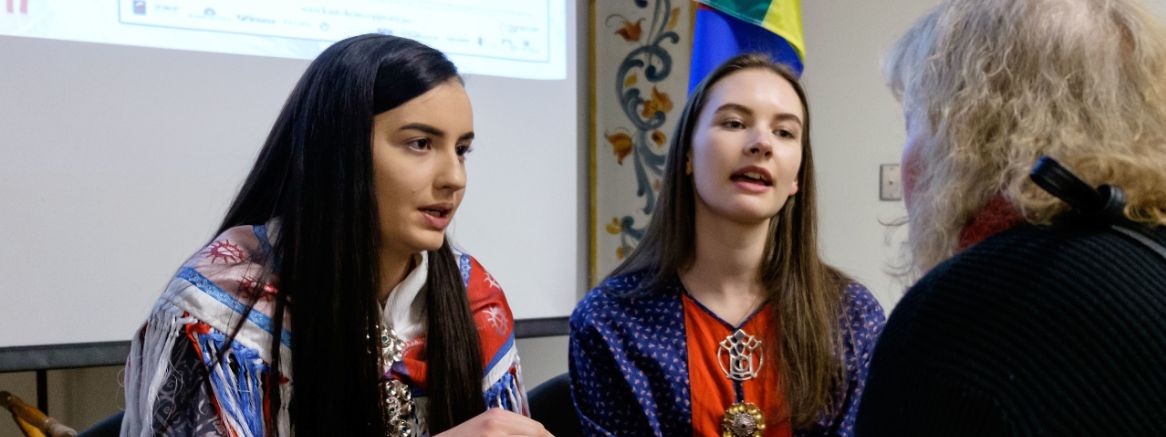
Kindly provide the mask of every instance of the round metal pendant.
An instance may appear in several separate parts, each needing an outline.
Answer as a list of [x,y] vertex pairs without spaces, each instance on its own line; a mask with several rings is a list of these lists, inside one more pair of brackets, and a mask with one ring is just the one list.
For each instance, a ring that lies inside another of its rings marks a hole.
[[754,404],[747,402],[739,402],[732,405],[726,410],[722,423],[722,437],[762,437],[766,426],[764,417],[760,409]]

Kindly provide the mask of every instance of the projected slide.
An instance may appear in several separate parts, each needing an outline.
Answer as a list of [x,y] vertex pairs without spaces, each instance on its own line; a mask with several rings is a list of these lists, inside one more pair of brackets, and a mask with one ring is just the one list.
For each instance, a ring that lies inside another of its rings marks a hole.
[[565,0],[345,0],[88,0],[84,1],[6,0],[8,7],[0,17],[0,34],[8,35],[239,54],[311,59],[333,42],[360,33],[381,33],[413,38],[448,53],[463,72],[534,79],[565,79]]

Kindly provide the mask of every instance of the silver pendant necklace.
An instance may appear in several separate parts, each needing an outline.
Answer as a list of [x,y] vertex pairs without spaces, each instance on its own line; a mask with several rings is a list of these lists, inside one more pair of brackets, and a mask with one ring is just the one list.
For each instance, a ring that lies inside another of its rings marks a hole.
[[[745,400],[743,383],[758,376],[764,364],[764,356],[761,339],[749,334],[739,327],[735,328],[702,305],[706,312],[734,331],[718,343],[717,356],[718,366],[727,379],[731,380],[737,401],[726,408],[721,423],[722,437],[762,437],[766,428],[766,422],[762,410],[756,405]],[[744,326],[752,316],[748,316],[739,326]],[[694,297],[693,301],[701,305]]]
[[740,383],[757,377],[764,363],[764,357],[761,340],[740,328],[720,342],[717,354],[718,365],[725,376],[733,381],[738,400],[726,409],[722,421],[722,437],[762,437],[766,424],[762,411],[754,404],[743,399],[742,387]]
[[747,333],[741,329],[738,329],[720,342],[717,353],[718,363],[720,368],[727,378],[736,381],[747,381],[757,376],[764,363],[764,357],[760,350],[762,342],[756,337]]

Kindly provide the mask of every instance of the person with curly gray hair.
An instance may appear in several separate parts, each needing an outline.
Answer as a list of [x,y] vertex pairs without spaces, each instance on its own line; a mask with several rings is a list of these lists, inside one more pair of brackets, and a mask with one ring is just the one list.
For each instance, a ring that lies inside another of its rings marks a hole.
[[[885,67],[891,88],[900,99],[908,126],[903,155],[904,188],[908,214],[910,264],[915,272],[926,272],[895,308],[876,347],[855,435],[1166,435],[1166,271],[1166,256],[1153,248],[1166,242],[1166,26],[1137,0],[947,0],[919,20],[892,49]],[[1058,160],[1092,186],[1107,185],[1121,190],[1125,198],[1104,217],[1074,207],[1030,180],[1030,170],[1042,155]],[[1135,238],[1113,230],[1117,227],[1134,229]]]

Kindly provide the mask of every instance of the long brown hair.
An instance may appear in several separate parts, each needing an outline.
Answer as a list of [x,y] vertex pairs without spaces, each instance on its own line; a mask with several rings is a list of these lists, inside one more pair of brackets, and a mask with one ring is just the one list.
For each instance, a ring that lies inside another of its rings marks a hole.
[[801,429],[812,425],[822,411],[830,405],[833,389],[841,382],[842,366],[840,313],[843,287],[850,281],[842,273],[824,263],[818,254],[815,182],[812,150],[810,146],[810,116],[804,89],[788,68],[761,54],[745,54],[730,59],[716,69],[693,90],[684,108],[670,146],[660,197],[644,235],[636,249],[612,272],[611,276],[640,271],[656,271],[655,275],[640,291],[653,290],[672,280],[693,262],[695,249],[695,191],[692,178],[685,171],[685,157],[691,149],[692,137],[709,90],[722,79],[736,72],[752,69],[771,70],[789,82],[799,97],[805,111],[801,166],[797,175],[798,192],[788,198],[778,214],[771,220],[759,279],[767,292],[775,318],[774,337],[781,340],[780,351],[769,350],[779,364],[779,379],[788,403],[793,424]]

